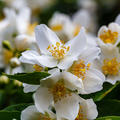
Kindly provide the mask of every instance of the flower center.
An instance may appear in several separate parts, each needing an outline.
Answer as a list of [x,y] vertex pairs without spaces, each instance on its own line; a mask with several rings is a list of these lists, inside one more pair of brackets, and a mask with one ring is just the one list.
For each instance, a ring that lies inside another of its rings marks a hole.
[[34,68],[36,72],[41,72],[43,69],[44,68],[36,64],[32,66],[34,67],[32,68]]
[[40,116],[38,120],[53,120],[53,119],[49,117],[51,116],[47,113],[43,114],[40,114]]
[[63,59],[67,52],[69,51],[70,47],[68,46],[69,47],[63,46],[65,45],[58,42],[56,42],[56,45],[50,45],[52,46],[49,45],[47,49],[52,55],[55,59],[59,60]]
[[38,23],[36,22],[32,24],[29,24],[27,30],[27,34],[32,35],[36,26]]
[[118,36],[118,32],[113,32],[110,30],[106,31],[104,31],[104,33],[100,35],[100,39],[105,43],[108,43],[115,44],[116,40],[117,42]]
[[91,64],[89,62],[86,66],[85,63],[83,60],[79,60],[79,61],[74,62],[72,66],[71,66],[69,70],[70,72],[83,80],[85,79],[85,75],[87,70],[89,70]]
[[116,58],[111,59],[113,60],[105,59],[103,63],[105,64],[102,66],[102,70],[105,75],[117,75],[119,72],[120,68],[120,64],[116,59]]
[[9,50],[5,49],[4,49],[3,53],[4,57],[4,60],[5,64],[8,64],[10,60],[13,56],[13,52]]
[[61,80],[57,82],[53,87],[49,89],[52,94],[53,94],[54,100],[56,102],[60,100],[68,95],[71,95],[70,91],[68,91],[64,84],[65,83]]
[[75,120],[88,120],[86,116],[84,114],[82,106],[80,104],[79,112]]
[[52,30],[58,32],[56,31],[61,31],[63,29],[63,25],[62,24],[58,24],[51,27]]
[[76,26],[74,32],[74,37],[77,36],[80,31],[80,26]]

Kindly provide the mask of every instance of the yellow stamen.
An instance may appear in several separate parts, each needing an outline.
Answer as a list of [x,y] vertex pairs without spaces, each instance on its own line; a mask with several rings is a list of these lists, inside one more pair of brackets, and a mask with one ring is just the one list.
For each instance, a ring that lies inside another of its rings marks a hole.
[[10,60],[13,56],[13,52],[9,50],[5,49],[3,50],[4,60],[5,64],[7,64],[11,61]]
[[105,59],[103,63],[105,64],[102,66],[102,70],[105,75],[117,75],[119,72],[120,68],[120,64],[117,60],[116,58],[111,59],[113,60],[107,59]]
[[75,120],[88,120],[85,114],[84,114],[82,106],[80,104],[79,112]]
[[85,63],[83,60],[79,60],[79,61],[74,62],[72,66],[71,66],[69,70],[70,72],[83,80],[85,79],[85,75],[87,70],[89,70],[91,64],[89,62],[86,66]]
[[32,66],[34,67],[32,68],[34,68],[36,72],[41,72],[43,69],[44,68],[36,64]]
[[79,34],[81,26],[80,28],[80,26],[76,26],[74,32],[74,36],[77,36]]
[[32,24],[30,24],[28,25],[27,34],[32,35],[34,32],[34,30],[36,26],[38,23],[36,22]]
[[104,33],[100,35],[100,39],[105,43],[108,43],[115,44],[116,40],[117,42],[118,36],[118,32],[113,32],[110,30],[106,31],[104,31]]
[[70,47],[68,46],[69,47],[63,46],[65,45],[58,42],[56,42],[56,45],[50,45],[52,46],[49,45],[47,49],[52,55],[55,59],[59,60],[63,59],[67,52],[69,51]]
[[51,29],[56,32],[57,31],[61,31],[63,29],[63,25],[62,24],[58,24],[53,26],[52,25]]
[[49,114],[47,113],[43,114],[40,114],[40,116],[38,120],[52,120],[54,119],[50,118]]
[[71,92],[67,90],[65,86],[63,81],[61,80],[62,81],[58,81],[53,87],[49,89],[52,94],[53,94],[54,100],[56,102],[60,100],[68,95],[72,95],[69,93]]

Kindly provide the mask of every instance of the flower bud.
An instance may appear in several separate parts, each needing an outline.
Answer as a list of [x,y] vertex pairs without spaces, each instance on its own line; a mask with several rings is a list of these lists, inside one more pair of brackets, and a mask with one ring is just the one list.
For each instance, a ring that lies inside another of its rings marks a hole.
[[13,68],[17,67],[21,64],[18,58],[15,57],[11,59],[10,62],[11,67]]

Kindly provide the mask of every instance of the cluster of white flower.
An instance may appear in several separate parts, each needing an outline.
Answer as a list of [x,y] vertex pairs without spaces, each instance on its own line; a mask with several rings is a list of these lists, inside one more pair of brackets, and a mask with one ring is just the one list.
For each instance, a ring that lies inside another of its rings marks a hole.
[[[93,100],[94,99],[83,99],[81,95],[93,93],[97,92],[103,89],[103,83],[108,82],[112,84],[116,84],[116,81],[120,81],[120,52],[118,47],[120,38],[120,15],[116,18],[115,22],[111,23],[107,26],[102,26],[99,31],[97,37],[89,31],[93,31],[91,20],[87,11],[83,10],[78,12],[71,18],[64,14],[56,12],[51,19],[48,24],[50,28],[49,28],[44,24],[37,25],[37,23],[31,23],[31,9],[24,5],[20,10],[18,5],[17,12],[13,9],[7,8],[4,9],[5,18],[0,22],[0,68],[4,67],[6,72],[10,74],[18,73],[27,71],[34,71],[39,72],[44,71],[49,73],[50,75],[40,81],[40,85],[34,85],[23,83],[25,93],[34,92],[33,97],[34,101],[34,105],[32,105],[23,110],[21,114],[21,120],[93,120],[97,118],[98,114],[97,107]],[[8,4],[14,6],[16,0],[13,2],[8,2]],[[0,77],[0,80],[7,79],[5,75]],[[31,2],[35,2],[32,0],[25,0]],[[22,0],[19,5],[23,5]],[[38,4],[39,0],[35,3]]]

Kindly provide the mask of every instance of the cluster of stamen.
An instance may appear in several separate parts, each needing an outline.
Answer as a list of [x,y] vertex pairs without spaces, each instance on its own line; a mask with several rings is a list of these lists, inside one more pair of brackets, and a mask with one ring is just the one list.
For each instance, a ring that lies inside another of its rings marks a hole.
[[56,45],[49,45],[47,49],[52,55],[55,59],[59,60],[63,59],[67,52],[69,51],[70,47],[68,46],[69,47],[64,46],[64,44],[57,42],[56,41]]
[[63,29],[63,25],[62,24],[58,24],[53,26],[52,25],[51,29],[56,32],[59,31],[61,31]]
[[71,66],[69,70],[70,72],[83,80],[85,79],[85,75],[87,70],[89,70],[91,64],[89,63],[88,62],[87,66],[83,60],[79,60],[79,61],[74,62],[72,66]]
[[105,75],[117,75],[119,72],[120,68],[120,64],[117,60],[116,58],[112,58],[114,59],[109,60],[111,59],[106,59],[103,61],[104,65],[102,66],[102,70]]
[[8,64],[10,60],[13,56],[13,51],[5,49],[4,49],[3,53],[4,51],[4,60],[5,64]]
[[101,40],[105,43],[108,43],[115,44],[116,40],[117,42],[118,36],[118,32],[113,32],[110,30],[106,31],[104,31],[104,33],[99,36]]
[[48,90],[53,94],[54,102],[60,101],[60,100],[68,95],[71,95],[70,91],[68,91],[64,84],[63,80],[61,80],[57,82],[53,87]]
[[50,118],[49,114],[47,113],[43,114],[40,114],[40,116],[38,120],[52,120],[54,119]]
[[75,120],[88,120],[85,114],[84,114],[82,106],[80,104],[79,112]]
[[32,66],[34,67],[32,68],[34,68],[36,72],[41,72],[43,69],[44,68],[36,64]]

